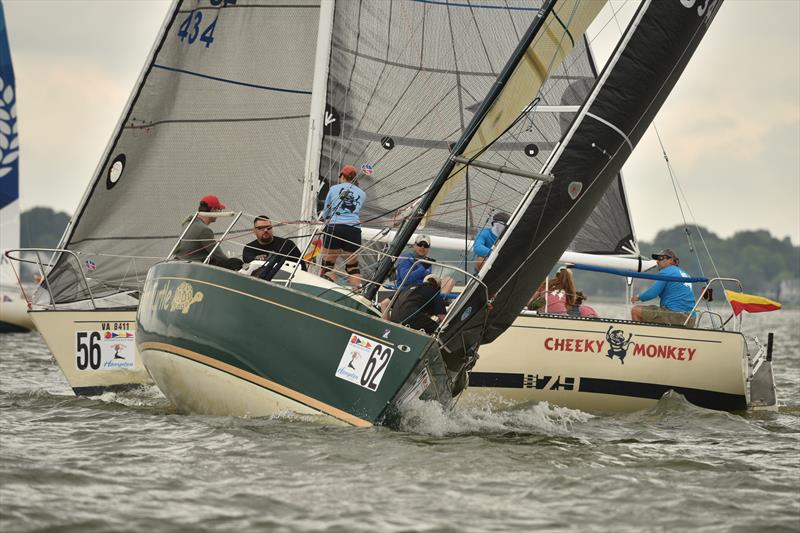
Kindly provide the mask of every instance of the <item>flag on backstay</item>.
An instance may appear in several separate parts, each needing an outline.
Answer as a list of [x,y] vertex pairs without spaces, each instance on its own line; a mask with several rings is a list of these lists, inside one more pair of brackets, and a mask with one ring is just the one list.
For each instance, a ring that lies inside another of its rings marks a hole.
[[727,298],[733,309],[735,315],[739,315],[743,310],[751,313],[772,311],[781,309],[781,304],[764,297],[737,292],[729,290],[725,290]]

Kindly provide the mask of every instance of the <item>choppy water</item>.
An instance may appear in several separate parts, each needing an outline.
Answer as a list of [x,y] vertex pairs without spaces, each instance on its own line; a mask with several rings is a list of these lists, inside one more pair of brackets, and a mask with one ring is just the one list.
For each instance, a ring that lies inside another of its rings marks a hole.
[[750,331],[776,331],[775,368],[781,406],[779,412],[738,415],[704,410],[687,403],[679,396],[664,397],[654,409],[627,415],[599,416],[536,403],[508,411],[472,410],[445,413],[431,405],[419,406],[402,431],[325,427],[288,416],[274,420],[176,415],[155,388],[89,399],[74,397],[37,333],[0,336],[0,531],[478,531],[523,530],[616,531],[669,531],[687,529],[710,531],[800,531],[800,311],[782,311],[748,317]]

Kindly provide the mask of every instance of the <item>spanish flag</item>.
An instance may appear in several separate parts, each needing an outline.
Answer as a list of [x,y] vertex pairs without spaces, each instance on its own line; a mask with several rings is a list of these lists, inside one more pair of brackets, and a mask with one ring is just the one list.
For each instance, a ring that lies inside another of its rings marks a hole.
[[322,239],[317,239],[312,242],[312,248],[307,252],[303,258],[306,261],[310,261],[320,253],[322,245]]
[[772,311],[781,309],[781,304],[764,297],[731,291],[732,290],[725,290],[726,296],[733,309],[735,315],[739,315],[743,310],[751,313]]

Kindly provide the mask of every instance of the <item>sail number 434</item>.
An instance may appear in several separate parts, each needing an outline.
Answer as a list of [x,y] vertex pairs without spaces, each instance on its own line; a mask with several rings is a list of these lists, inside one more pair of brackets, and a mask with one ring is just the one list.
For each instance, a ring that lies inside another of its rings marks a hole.
[[[213,20],[207,22],[210,17],[206,17],[204,22],[203,9],[195,9],[188,14],[181,22],[178,29],[177,36],[181,42],[191,45],[198,41],[205,43],[205,48],[209,48],[214,41],[214,33],[216,25],[219,16],[214,16]],[[224,8],[230,6],[236,5],[237,0],[209,0],[211,8]]]

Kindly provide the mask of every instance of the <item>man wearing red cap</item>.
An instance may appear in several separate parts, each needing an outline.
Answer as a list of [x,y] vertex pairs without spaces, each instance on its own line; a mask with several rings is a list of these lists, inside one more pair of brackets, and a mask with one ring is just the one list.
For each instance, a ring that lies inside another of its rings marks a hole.
[[354,288],[360,287],[358,258],[356,254],[361,245],[360,211],[364,204],[367,194],[355,184],[357,176],[357,169],[352,165],[345,165],[341,170],[339,177],[339,183],[331,188],[326,197],[323,209],[323,218],[326,224],[323,235],[322,262],[321,275],[335,282],[336,277],[333,272],[337,257],[341,255],[346,256],[345,263],[345,269],[348,275],[348,282]]
[[[227,257],[220,247],[214,248],[216,241],[213,231],[208,225],[216,221],[216,217],[198,214],[184,234],[174,253],[175,259],[203,262],[210,252],[214,250],[209,263],[218,266],[233,270],[239,270],[242,266],[241,259]],[[226,208],[219,200],[217,196],[207,195],[200,199],[198,213],[210,213],[222,211]]]

